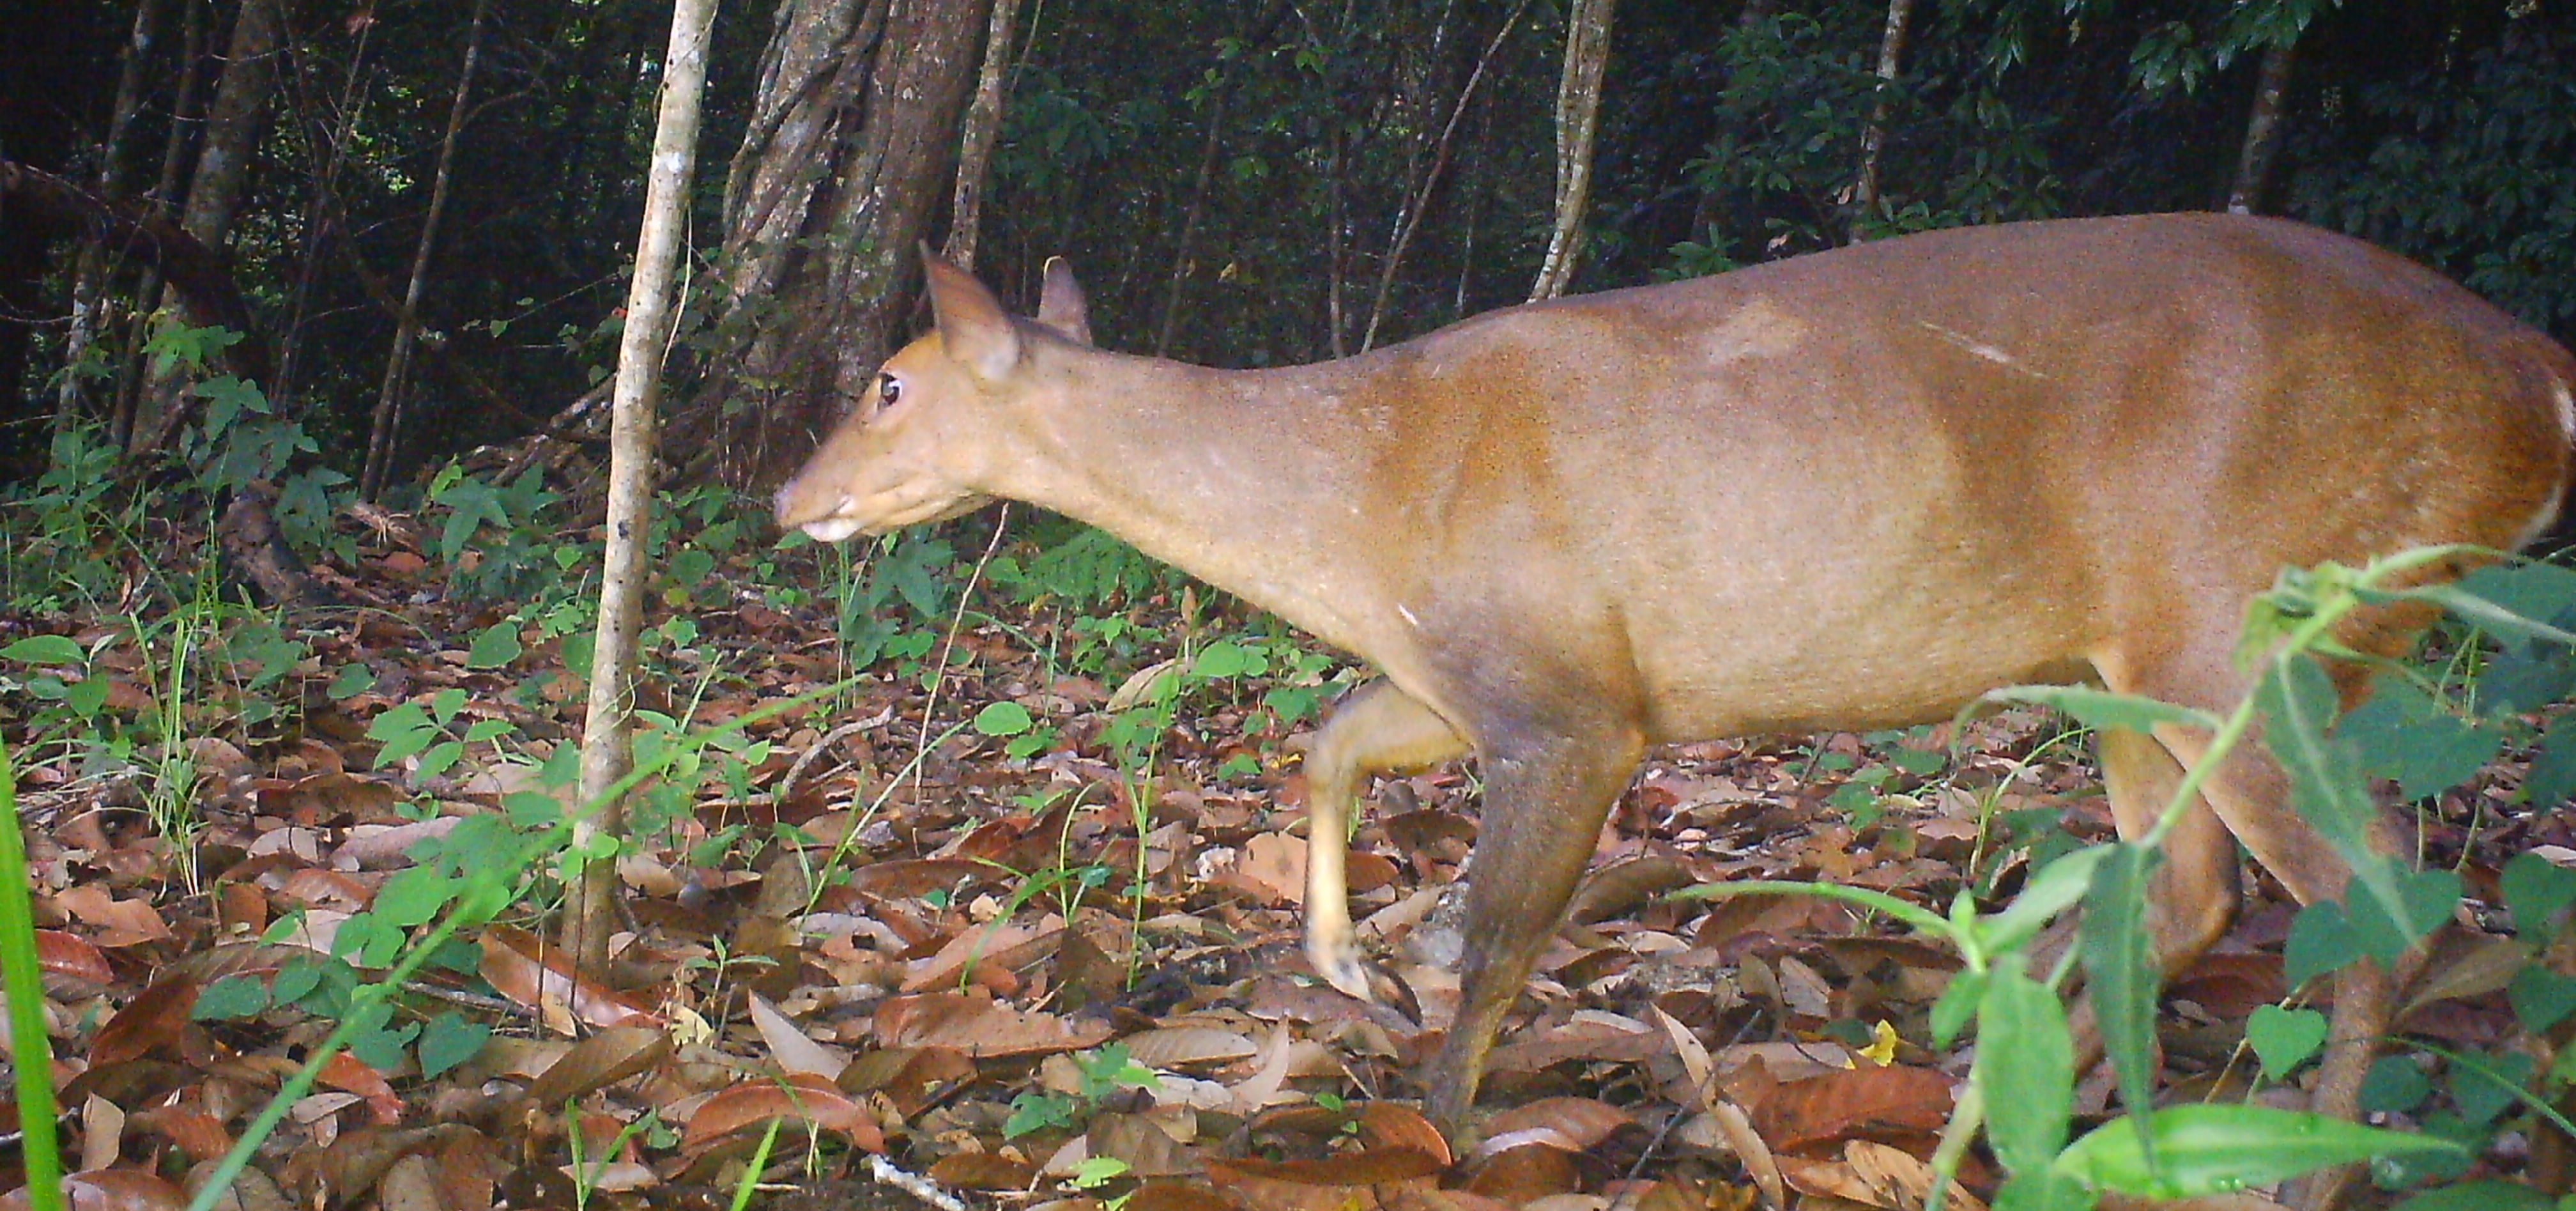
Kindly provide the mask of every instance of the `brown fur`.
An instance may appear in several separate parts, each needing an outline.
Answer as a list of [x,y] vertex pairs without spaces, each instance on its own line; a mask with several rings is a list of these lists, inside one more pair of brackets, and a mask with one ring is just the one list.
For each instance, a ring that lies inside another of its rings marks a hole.
[[[1316,744],[1309,953],[1339,987],[1365,994],[1340,886],[1340,830],[1368,774],[1476,751],[1488,782],[1460,1018],[1427,1082],[1435,1110],[1452,1124],[1469,1108],[1487,1049],[1583,869],[1599,824],[1649,743],[1761,732],[1875,728],[1943,718],[1983,691],[2013,682],[2089,680],[2210,710],[2229,708],[2250,686],[2231,659],[2246,603],[2286,565],[2358,561],[2421,543],[2519,544],[2548,523],[2570,480],[2569,354],[2434,273],[2346,238],[2282,221],[2171,214],[1930,232],[1681,283],[1510,308],[1356,359],[1234,373],[1100,352],[1066,337],[1079,293],[1054,269],[1039,324],[1012,320],[963,272],[930,264],[939,330],[887,362],[900,402],[863,405],[777,497],[780,521],[830,537],[935,519],[1009,496],[1087,520],[1368,660],[1387,675],[1326,726]],[[2257,751],[2220,769],[2169,856],[2158,940],[2169,963],[2187,962],[2224,932],[2235,902],[2234,836],[2303,900],[2341,896],[2349,870],[2285,803],[2282,773]],[[2106,741],[2103,762],[2122,831],[2143,831],[2205,738],[2164,731]],[[2369,1039],[2386,1027],[2389,975],[2372,968],[2347,985],[2321,1100],[2348,1113]],[[2347,636],[2381,652],[2403,649],[2425,619],[2383,615]]]

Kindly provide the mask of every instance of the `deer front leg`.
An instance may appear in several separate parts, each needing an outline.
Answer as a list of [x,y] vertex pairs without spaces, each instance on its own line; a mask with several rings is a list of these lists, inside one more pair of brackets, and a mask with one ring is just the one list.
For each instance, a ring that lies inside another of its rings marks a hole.
[[1357,690],[1339,706],[1316,737],[1305,760],[1308,783],[1309,828],[1305,904],[1305,951],[1316,972],[1339,991],[1364,1000],[1373,999],[1349,914],[1345,865],[1353,804],[1371,774],[1405,772],[1466,754],[1469,746],[1446,721],[1389,681],[1379,680]]
[[1443,1049],[1427,1076],[1433,1121],[1454,1135],[1465,1120],[1497,1033],[1584,873],[1603,823],[1642,755],[1643,739],[1634,727],[1596,727],[1528,738],[1507,738],[1480,746],[1485,790],[1481,831],[1468,877],[1466,949],[1462,968],[1463,1000]]

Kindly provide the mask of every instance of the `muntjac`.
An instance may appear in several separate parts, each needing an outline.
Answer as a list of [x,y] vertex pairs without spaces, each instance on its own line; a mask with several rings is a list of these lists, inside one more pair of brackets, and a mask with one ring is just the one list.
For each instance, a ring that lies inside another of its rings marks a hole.
[[[926,267],[937,328],[889,359],[873,390],[775,498],[778,520],[826,541],[940,520],[1009,497],[1087,521],[1364,659],[1384,674],[1341,705],[1311,746],[1307,952],[1320,975],[1356,996],[1368,992],[1342,885],[1346,818],[1367,777],[1474,753],[1482,764],[1485,821],[1470,872],[1462,1006],[1425,1083],[1437,1119],[1462,1122],[1496,1034],[1584,870],[1600,826],[1648,745],[1718,736],[1885,728],[1942,719],[1996,686],[2082,681],[2222,713],[2251,689],[2232,657],[2248,601],[2288,565],[2352,562],[2426,543],[2519,547],[2551,526],[2570,483],[2576,363],[2565,350],[2429,270],[2342,236],[2279,220],[2194,213],[2030,223],[1923,233],[1681,282],[1512,307],[1362,356],[1295,368],[1229,372],[1092,349],[1078,287],[1052,262],[1035,321],[1012,319],[971,276],[932,258]],[[2168,841],[2154,930],[2168,968],[2192,961],[2231,925],[2239,841],[2303,902],[2342,896],[2351,871],[2286,802],[2286,776],[2264,753],[2239,749]],[[2131,837],[2149,828],[2208,737],[2176,729],[2102,734],[2100,757],[2116,822]],[[2366,963],[2344,985],[2320,1107],[2347,1110],[2392,1000],[2389,975]],[[2384,611],[2338,636],[2360,653],[2401,653],[2429,618]],[[2355,665],[2342,671],[2347,703],[2368,692]]]

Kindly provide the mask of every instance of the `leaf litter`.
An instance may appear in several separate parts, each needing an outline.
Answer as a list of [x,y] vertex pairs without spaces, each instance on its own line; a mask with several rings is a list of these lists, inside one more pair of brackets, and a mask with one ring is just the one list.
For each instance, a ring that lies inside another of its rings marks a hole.
[[[1353,915],[1397,997],[1359,1003],[1313,979],[1297,945],[1307,825],[1297,759],[1315,712],[1283,708],[1282,691],[1327,700],[1350,674],[1323,657],[1191,683],[1189,651],[1260,629],[1184,588],[1125,604],[1134,651],[1077,673],[1055,663],[1080,624],[1036,607],[963,628],[935,696],[923,687],[924,649],[818,703],[750,728],[720,774],[646,790],[651,827],[621,863],[633,920],[607,973],[580,974],[546,938],[537,905],[478,931],[417,979],[377,1042],[335,1058],[256,1157],[235,1193],[242,1206],[716,1206],[758,1156],[781,1206],[940,1201],[1086,1211],[1457,1209],[1731,1211],[1788,1200],[1916,1211],[1936,1180],[1928,1163],[1966,1072],[1964,1055],[1929,1051],[1929,1014],[1957,959],[1837,905],[1789,896],[1677,902],[1663,892],[1727,878],[1836,879],[1942,906],[1963,887],[2000,899],[2028,866],[2017,848],[2110,835],[2093,774],[2028,711],[1916,736],[1693,743],[1656,753],[1598,839],[1594,866],[1495,1053],[1477,1144],[1462,1154],[1403,1099],[1456,1005],[1454,894],[1477,827],[1471,765],[1383,781],[1352,842]],[[138,762],[45,761],[23,773],[46,988],[80,1206],[177,1207],[332,1024],[313,975],[323,955],[382,965],[369,938],[422,854],[470,822],[568,799],[543,773],[577,741],[582,690],[564,670],[566,629],[448,593],[407,525],[369,527],[363,555],[322,571],[379,610],[299,620],[277,720],[249,723],[239,686],[184,704],[186,779]],[[721,561],[644,680],[641,708],[700,729],[843,679],[831,600],[765,597],[748,549]],[[2277,997],[2285,914],[2274,891],[2235,940],[2169,989],[2179,1019],[2228,1031]],[[91,651],[104,713],[162,710],[144,638],[129,621],[0,617],[0,636],[72,633]],[[2496,963],[2460,961],[2421,1005],[2458,1037],[2491,1040],[2511,1021]],[[1999,1176],[1971,1155],[1948,1205],[1978,1209]],[[2175,1080],[2223,1072],[2234,1057],[2177,1046]],[[2522,843],[2576,842],[2544,821]]]

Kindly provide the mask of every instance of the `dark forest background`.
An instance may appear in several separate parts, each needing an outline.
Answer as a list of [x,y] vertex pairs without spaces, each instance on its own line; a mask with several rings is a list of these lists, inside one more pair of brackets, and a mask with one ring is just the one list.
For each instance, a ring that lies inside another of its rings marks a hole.
[[[690,292],[667,409],[681,476],[755,484],[790,464],[914,318],[912,248],[923,239],[963,252],[1013,301],[1028,301],[1046,256],[1069,255],[1087,284],[1104,344],[1233,367],[1313,360],[1399,339],[1529,296],[1556,215],[1556,128],[1569,5],[1553,0],[1017,0],[998,56],[986,55],[993,0],[753,0],[721,9],[692,225]],[[399,496],[457,454],[544,430],[577,435],[610,365],[639,204],[668,6],[636,0],[46,0],[9,18],[0,64],[0,478],[39,474],[57,429],[92,424],[127,448],[182,445],[192,406],[141,354],[170,325],[219,323],[245,338],[217,355],[316,440],[306,464]],[[2576,10],[2554,0],[1629,0],[1615,9],[1572,291],[1698,274],[1901,230],[2051,216],[2242,206],[2351,231],[2432,264],[2563,339],[2576,335]],[[997,138],[959,155],[977,76],[989,56],[1001,86]],[[983,196],[969,235],[957,223],[960,172]]]

